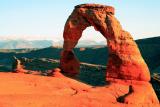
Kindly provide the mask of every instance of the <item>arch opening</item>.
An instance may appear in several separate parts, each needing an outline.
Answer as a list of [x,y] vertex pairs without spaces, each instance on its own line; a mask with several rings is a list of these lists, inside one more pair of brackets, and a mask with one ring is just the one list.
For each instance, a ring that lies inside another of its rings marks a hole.
[[107,45],[105,44],[107,43],[104,44],[105,41],[106,43],[106,39],[100,32],[95,30],[93,26],[90,26],[88,27],[84,30],[83,30],[81,38],[79,39],[79,43],[84,40],[92,41],[96,41],[97,43],[102,42],[103,42],[103,45]]
[[77,46],[76,44],[76,48],[74,48],[74,52],[76,56],[77,56],[81,63],[82,62],[93,64],[106,66],[108,55],[108,48],[106,48],[107,46],[107,41],[105,37],[98,31],[95,30],[94,27],[90,26],[91,27],[88,27],[84,30],[83,31],[81,37],[78,41]]
[[107,41],[105,37],[98,31],[95,30],[94,27],[90,26],[83,30],[83,31],[80,39],[79,39],[77,44],[75,48],[73,49],[76,56],[80,62],[80,71],[78,76],[80,80],[88,84],[95,86],[101,86],[106,84],[106,66],[108,59],[108,48],[106,47],[107,43]]

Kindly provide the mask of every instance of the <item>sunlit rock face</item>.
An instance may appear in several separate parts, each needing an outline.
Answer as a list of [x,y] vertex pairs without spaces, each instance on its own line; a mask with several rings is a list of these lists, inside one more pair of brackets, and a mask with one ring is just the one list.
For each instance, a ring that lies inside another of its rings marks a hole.
[[87,27],[92,26],[104,36],[107,40],[107,44],[109,52],[109,59],[107,65],[107,70],[106,79],[112,78],[128,80],[132,80],[149,81],[150,79],[150,74],[147,66],[142,57],[138,48],[131,35],[127,31],[123,30],[123,29],[119,22],[115,17],[114,15],[115,11],[113,7],[109,6],[102,5],[96,4],[84,4],[76,6],[72,13],[69,17],[65,25],[64,32],[63,37],[64,35],[64,42],[63,49],[64,49],[61,56],[61,69],[65,72],[73,74],[77,74],[79,71],[79,62],[72,50],[75,47],[82,35],[82,33]]

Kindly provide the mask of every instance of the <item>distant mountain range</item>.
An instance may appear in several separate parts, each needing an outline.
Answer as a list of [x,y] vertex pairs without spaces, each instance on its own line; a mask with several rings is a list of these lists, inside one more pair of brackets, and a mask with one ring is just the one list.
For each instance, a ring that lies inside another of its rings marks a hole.
[[31,41],[23,40],[1,40],[0,43],[0,49],[21,49],[25,48],[23,49],[30,48],[45,48],[51,46],[52,46],[53,42],[50,40],[35,40]]
[[[63,40],[56,41],[52,40],[26,40],[20,39],[14,40],[8,39],[10,40],[2,40],[4,39],[0,40],[0,49],[40,49],[49,47],[53,46],[54,47],[60,47],[60,49],[63,45]],[[93,47],[106,46],[107,42],[105,41],[99,41],[99,42],[92,40],[80,40],[77,45],[76,47]],[[159,44],[160,38],[160,37],[151,37],[153,38],[148,38],[136,40],[137,44],[140,44],[144,46],[144,45],[147,46],[149,44],[155,45]],[[154,44],[153,42],[154,40]]]
[[[29,48],[27,49],[34,48],[44,48],[52,46],[58,47],[62,47],[63,45],[63,41],[61,40],[56,42],[51,40],[31,40],[33,41],[29,40],[0,40],[0,49],[24,49]],[[106,44],[105,41],[98,42],[91,40],[82,40],[78,43],[77,47],[91,47],[95,46],[104,45]]]

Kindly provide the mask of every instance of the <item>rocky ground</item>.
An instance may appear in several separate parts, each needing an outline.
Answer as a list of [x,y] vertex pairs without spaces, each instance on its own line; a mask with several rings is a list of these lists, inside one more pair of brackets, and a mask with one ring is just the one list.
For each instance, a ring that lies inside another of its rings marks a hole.
[[[153,89],[152,89],[150,84],[148,83],[142,82],[133,86],[133,87],[136,91],[132,93],[134,94],[133,95],[129,93],[129,87],[127,84],[123,84],[123,81],[119,81],[108,84],[101,86],[94,86],[88,85],[76,79],[68,77],[62,75],[53,77],[41,76],[37,74],[33,74],[13,73],[0,73],[0,98],[1,96],[0,103],[1,107],[160,107],[160,105],[156,104],[157,102],[154,97],[155,97],[153,93],[146,93],[149,92],[153,92]],[[153,102],[149,102],[150,99]],[[124,96],[129,96],[127,97]]]

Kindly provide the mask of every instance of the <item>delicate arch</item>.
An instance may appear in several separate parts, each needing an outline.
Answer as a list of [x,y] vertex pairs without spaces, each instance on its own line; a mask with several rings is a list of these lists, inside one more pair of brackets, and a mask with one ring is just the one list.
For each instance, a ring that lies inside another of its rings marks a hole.
[[84,4],[76,6],[74,10],[68,19],[65,25],[63,37],[64,37],[64,41],[63,50],[61,53],[61,57],[60,64],[61,68],[64,72],[72,74],[76,74],[79,72],[79,68],[80,64],[78,60],[74,54],[73,49],[76,45],[82,34],[83,30],[87,28],[88,26],[92,26],[104,36],[107,40],[108,47],[109,53],[109,58],[107,66],[107,72],[106,77],[107,79],[112,78],[122,79],[133,80],[131,79],[137,80],[148,81],[150,80],[150,76],[148,68],[142,57],[138,48],[136,44],[133,39],[129,33],[123,30],[119,22],[114,16],[114,9],[113,7],[95,4]]

